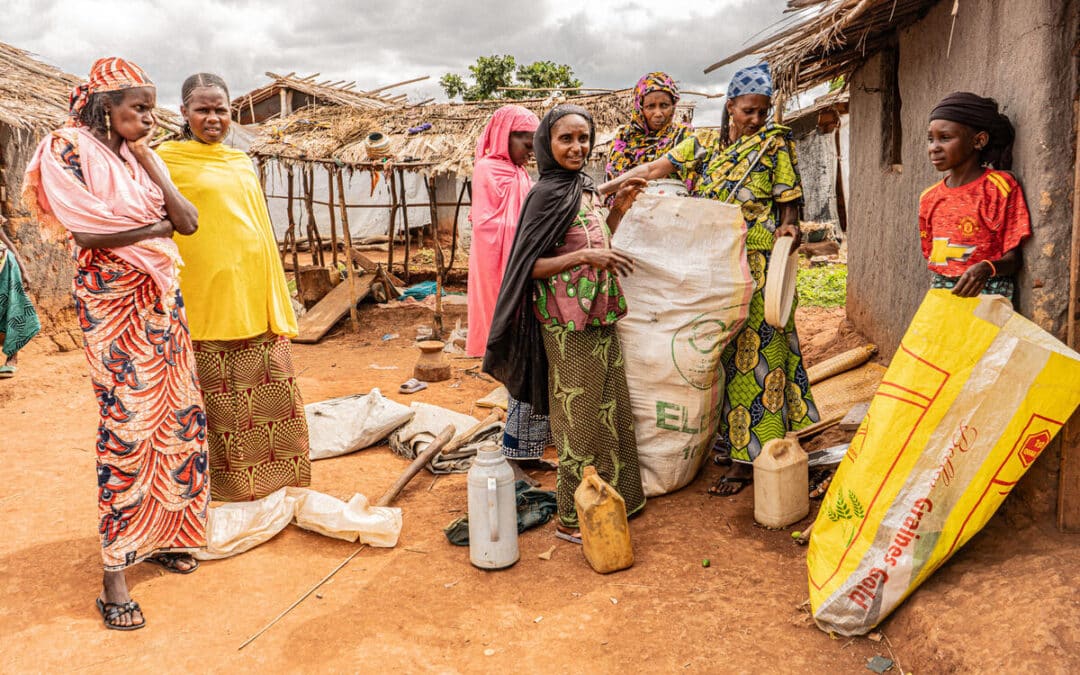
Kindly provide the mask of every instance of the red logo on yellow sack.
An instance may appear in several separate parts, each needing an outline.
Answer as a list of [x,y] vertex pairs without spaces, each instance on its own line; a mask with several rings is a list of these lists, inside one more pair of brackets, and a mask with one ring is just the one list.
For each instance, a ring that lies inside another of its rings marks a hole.
[[1032,464],[1053,437],[1049,431],[1045,429],[1037,433],[1033,434],[1026,437],[1018,449],[1018,457],[1025,468]]

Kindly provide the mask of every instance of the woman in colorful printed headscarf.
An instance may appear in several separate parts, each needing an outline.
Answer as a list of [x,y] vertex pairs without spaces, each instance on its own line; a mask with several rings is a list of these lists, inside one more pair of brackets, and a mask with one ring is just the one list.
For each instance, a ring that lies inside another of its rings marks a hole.
[[610,180],[637,166],[653,161],[673,149],[693,130],[692,126],[675,119],[676,106],[680,98],[679,90],[674,80],[665,72],[651,72],[641,77],[635,86],[633,100],[633,110],[629,124],[620,127],[611,148],[606,168],[606,179]]
[[756,284],[746,325],[722,353],[721,359],[727,381],[718,445],[728,450],[734,467],[710,489],[710,494],[733,495],[752,481],[752,463],[765,443],[819,420],[802,360],[793,312],[784,331],[776,330],[764,321],[765,272],[776,237],[794,237],[793,255],[801,238],[798,222],[802,191],[794,145],[788,128],[768,121],[773,85],[767,63],[738,71],[729,84],[721,131],[698,130],[664,156],[600,187],[605,195],[618,189],[624,179],[635,178],[656,179],[677,171],[695,196],[740,203],[747,226],[747,261]]
[[70,126],[53,132],[41,142],[27,168],[23,198],[46,232],[68,236],[77,265],[73,292],[94,391],[100,411],[96,449],[99,514],[98,523],[105,569],[102,592],[96,603],[107,629],[134,630],[146,625],[142,610],[129,596],[124,570],[139,562],[152,562],[180,575],[192,572],[199,566],[190,553],[206,544],[205,524],[209,495],[204,414],[177,276],[180,259],[172,234],[191,235],[197,228],[197,211],[172,185],[167,168],[147,144],[154,129],[155,86],[138,66],[115,57],[95,61],[88,80],[72,92]]
[[303,401],[295,378],[289,337],[297,334],[297,324],[261,186],[248,155],[223,143],[231,127],[227,84],[217,75],[202,73],[190,76],[182,86],[181,112],[185,119],[183,140],[166,142],[157,149],[177,187],[199,209],[200,229],[195,235],[175,238],[186,263],[181,280],[199,380],[207,413],[207,440],[213,500],[242,501],[261,498],[285,486],[306,487],[310,482],[310,447]]
[[[467,355],[484,356],[496,302],[517,229],[521,208],[533,183],[525,167],[533,156],[533,135],[539,123],[538,117],[526,108],[516,105],[507,105],[496,110],[477,142],[472,183],[472,203],[470,214],[472,225],[472,239],[469,258]],[[550,440],[549,417],[535,412],[530,404],[511,397],[508,404],[502,452],[509,459],[516,460],[514,467],[548,469],[555,468],[543,461],[543,453]]]

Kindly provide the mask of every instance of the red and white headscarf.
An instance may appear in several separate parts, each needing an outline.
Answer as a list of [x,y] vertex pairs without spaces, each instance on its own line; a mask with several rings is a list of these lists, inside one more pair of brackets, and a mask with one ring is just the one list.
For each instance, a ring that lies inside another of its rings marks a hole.
[[139,87],[155,86],[142,68],[135,64],[118,57],[107,57],[96,60],[91,68],[87,82],[76,86],[70,95],[69,106],[69,126],[81,126],[79,116],[89,101],[89,97],[93,94]]

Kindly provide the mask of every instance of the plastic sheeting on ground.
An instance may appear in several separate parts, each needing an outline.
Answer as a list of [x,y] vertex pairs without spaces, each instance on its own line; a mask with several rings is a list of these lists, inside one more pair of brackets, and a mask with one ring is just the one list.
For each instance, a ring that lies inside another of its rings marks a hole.
[[745,255],[746,226],[740,208],[711,200],[643,194],[624,218],[613,240],[613,247],[630,255],[636,261],[633,274],[619,278],[629,310],[617,325],[625,359],[627,381],[634,417],[643,486],[646,496],[661,495],[687,485],[700,470],[719,423],[724,390],[720,354],[747,319],[754,284]]
[[813,527],[807,558],[811,607],[818,627],[843,635],[863,635],[883,620],[913,591],[979,531],[1080,404],[1080,356],[1020,315],[1000,296],[960,299],[946,290],[930,290],[911,323],[830,486]]
[[249,550],[271,539],[292,522],[302,528],[331,537],[353,542],[358,541],[376,547],[395,547],[402,527],[401,508],[370,506],[366,497],[358,492],[347,503],[334,497],[305,488],[285,487],[257,501],[226,503],[208,508],[207,530],[208,546],[194,554],[199,560],[212,560],[230,557]]
[[365,395],[351,395],[309,404],[304,407],[308,425],[310,445],[310,459],[317,460],[344,455],[375,444],[381,441],[395,429],[410,420],[415,413],[408,407],[383,397],[379,389],[375,388]]
[[389,446],[394,453],[407,459],[414,459],[449,423],[455,426],[455,436],[453,442],[464,441],[456,451],[449,453],[438,453],[426,467],[434,474],[463,473],[470,468],[478,447],[486,443],[497,443],[501,446],[504,422],[492,422],[472,432],[467,439],[460,436],[473,430],[481,421],[473,417],[437,406],[415,401],[411,406],[414,416],[408,423],[394,431],[389,438]]

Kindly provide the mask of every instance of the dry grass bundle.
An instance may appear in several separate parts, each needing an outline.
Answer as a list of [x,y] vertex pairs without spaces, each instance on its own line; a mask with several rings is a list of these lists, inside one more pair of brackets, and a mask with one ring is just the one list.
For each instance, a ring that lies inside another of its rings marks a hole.
[[[390,137],[389,155],[395,165],[424,170],[432,174],[446,173],[471,174],[475,143],[493,112],[506,103],[502,100],[464,103],[447,103],[394,107],[383,110],[360,110],[345,106],[326,106],[306,108],[284,119],[264,123],[250,150],[253,154],[297,161],[336,161],[355,166],[381,165],[382,161],[370,162],[366,153],[365,140],[368,134],[377,131]],[[628,122],[631,109],[629,92],[616,92],[596,95],[570,97],[565,101],[586,107],[593,115],[598,131],[598,148],[610,139],[617,127]],[[530,99],[515,102],[542,116],[559,101],[552,99]],[[411,135],[408,131],[429,123],[431,128]]]
[[938,0],[788,0],[788,12],[797,12],[794,18],[782,21],[768,37],[706,69],[706,73],[752,54],[760,55],[770,64],[776,91],[786,96],[849,73],[868,56],[885,47],[893,32],[920,20]]

